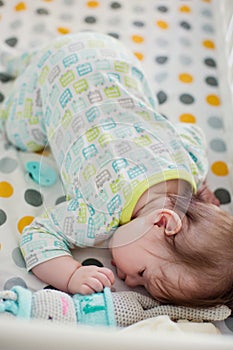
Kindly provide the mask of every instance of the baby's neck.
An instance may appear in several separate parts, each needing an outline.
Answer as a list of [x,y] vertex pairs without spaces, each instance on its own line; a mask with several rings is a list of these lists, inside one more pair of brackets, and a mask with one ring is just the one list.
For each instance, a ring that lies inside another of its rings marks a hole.
[[184,180],[176,179],[162,182],[149,188],[149,189],[145,191],[139,199],[134,209],[132,217],[133,218],[147,214],[153,210],[161,208],[166,208],[166,199],[168,194],[174,194],[187,197],[188,194],[192,195],[191,194],[192,189],[190,184]]

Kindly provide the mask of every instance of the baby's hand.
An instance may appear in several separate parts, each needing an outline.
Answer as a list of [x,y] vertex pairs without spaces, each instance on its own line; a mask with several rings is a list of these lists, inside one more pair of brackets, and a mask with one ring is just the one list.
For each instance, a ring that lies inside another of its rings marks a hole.
[[70,279],[68,285],[68,291],[73,294],[78,293],[85,295],[90,294],[96,292],[100,292],[106,287],[111,287],[114,282],[114,276],[113,272],[109,269],[104,267],[99,267],[92,265],[88,266],[82,266],[77,269],[73,274]]

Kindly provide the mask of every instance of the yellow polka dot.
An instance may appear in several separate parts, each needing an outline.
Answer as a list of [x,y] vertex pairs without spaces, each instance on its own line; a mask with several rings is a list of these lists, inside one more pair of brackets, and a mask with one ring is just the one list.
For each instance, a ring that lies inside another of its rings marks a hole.
[[99,2],[97,1],[88,1],[87,4],[87,6],[92,8],[97,7],[99,6]]
[[144,42],[144,38],[140,35],[132,35],[132,41],[136,42],[134,43],[139,43],[139,44],[143,42]]
[[8,197],[12,196],[12,195],[14,191],[12,185],[8,182],[2,181],[4,182],[0,182],[0,197],[8,198]]
[[229,172],[228,167],[226,163],[222,161],[217,161],[212,164],[211,169],[214,174],[218,176],[224,176],[228,175]]
[[193,78],[190,74],[186,73],[181,73],[179,76],[179,80],[184,83],[191,83],[193,80]]
[[21,11],[26,10],[26,4],[23,2],[19,2],[19,3],[15,5],[15,11]]
[[207,103],[213,106],[218,106],[222,103],[221,102],[220,98],[216,95],[208,95],[206,98]]
[[169,26],[167,22],[160,20],[156,22],[157,26],[161,28],[162,29],[168,29]]
[[196,119],[194,115],[187,113],[183,113],[185,114],[181,114],[179,117],[180,122],[189,123],[196,123]]
[[208,48],[209,49],[215,49],[215,43],[211,40],[204,40],[202,43],[204,47]]
[[70,33],[70,29],[65,27],[58,27],[57,30],[60,34],[65,34],[63,35]]
[[210,3],[212,1],[210,0],[202,0],[203,2]]
[[142,53],[138,52],[134,52],[134,54],[141,62],[144,58],[144,55]]
[[179,10],[180,12],[184,12],[188,13],[191,12],[191,8],[189,6],[185,5],[184,5],[180,7]]
[[23,229],[33,221],[34,217],[32,216],[25,216],[21,218],[18,222],[18,230],[21,234],[23,230]]

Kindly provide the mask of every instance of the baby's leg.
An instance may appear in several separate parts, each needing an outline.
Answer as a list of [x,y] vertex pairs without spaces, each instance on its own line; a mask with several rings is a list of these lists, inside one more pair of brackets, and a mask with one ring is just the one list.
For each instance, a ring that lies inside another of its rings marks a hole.
[[47,140],[43,125],[41,96],[41,92],[37,85],[38,75],[35,64],[30,64],[25,70],[16,80],[11,94],[3,105],[3,109],[2,113],[3,117],[2,122],[5,126],[6,133],[9,141],[21,150],[36,151],[43,149],[46,144]]

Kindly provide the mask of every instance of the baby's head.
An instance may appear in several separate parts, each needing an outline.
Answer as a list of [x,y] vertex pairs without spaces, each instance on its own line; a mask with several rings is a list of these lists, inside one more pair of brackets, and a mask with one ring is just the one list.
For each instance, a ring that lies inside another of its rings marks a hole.
[[141,216],[122,226],[117,230],[112,241],[112,253],[117,269],[118,276],[125,280],[126,284],[133,287],[139,285],[143,285],[151,295],[162,302],[190,306],[211,306],[224,303],[233,309],[233,217],[214,205],[205,203],[196,196],[193,196],[187,207],[187,199],[174,195],[169,195],[166,200],[165,208],[155,210]]

